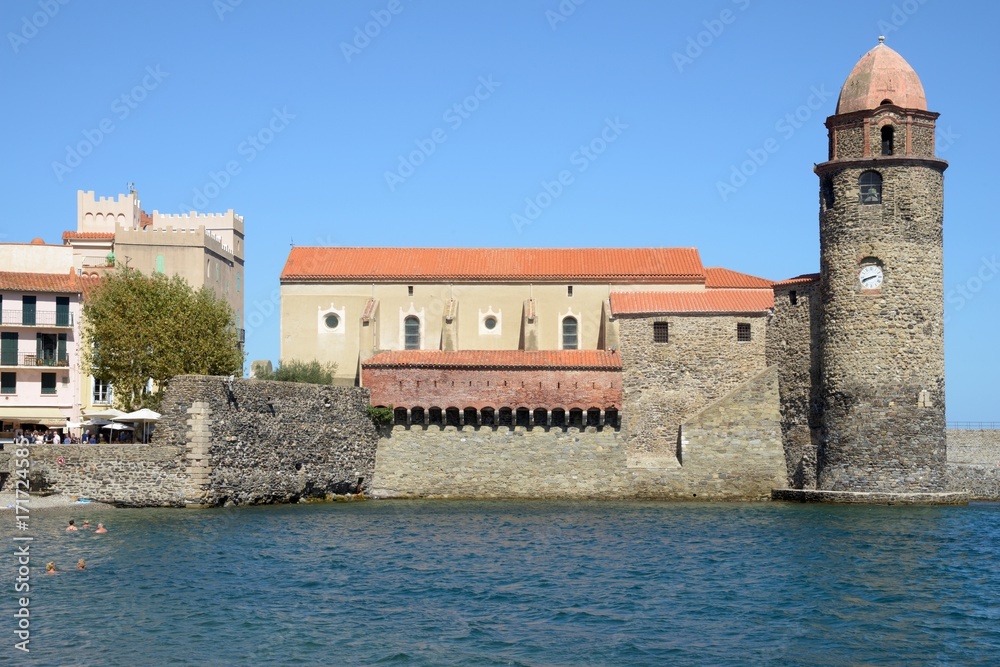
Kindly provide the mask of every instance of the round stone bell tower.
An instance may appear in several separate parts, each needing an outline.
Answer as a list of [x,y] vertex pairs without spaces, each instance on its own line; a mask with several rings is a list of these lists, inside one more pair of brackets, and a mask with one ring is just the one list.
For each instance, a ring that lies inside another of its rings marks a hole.
[[889,493],[941,492],[945,490],[945,397],[943,331],[943,173],[948,163],[935,157],[935,122],[939,114],[928,111],[923,86],[912,67],[879,37],[879,43],[859,60],[842,88],[835,115],[828,118],[829,160],[814,168],[820,180],[820,214],[822,318],[820,331],[821,421],[817,467],[819,490]]

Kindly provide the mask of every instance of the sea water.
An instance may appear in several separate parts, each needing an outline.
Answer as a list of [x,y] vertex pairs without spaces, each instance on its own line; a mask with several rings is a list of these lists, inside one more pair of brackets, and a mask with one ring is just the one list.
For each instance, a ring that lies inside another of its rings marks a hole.
[[[783,504],[696,504],[636,502],[484,502],[368,501],[362,502],[206,510],[99,510],[84,506],[33,514],[27,531],[15,531],[13,512],[2,513],[0,572],[4,593],[1,663],[47,665],[660,665],[1000,665],[1000,504],[975,504],[965,507],[838,506]],[[16,650],[15,535],[31,535],[30,654]],[[69,518],[106,523],[109,533],[63,531]],[[45,576],[44,563],[54,561],[62,572]],[[87,559],[86,571],[74,570],[79,558]]]

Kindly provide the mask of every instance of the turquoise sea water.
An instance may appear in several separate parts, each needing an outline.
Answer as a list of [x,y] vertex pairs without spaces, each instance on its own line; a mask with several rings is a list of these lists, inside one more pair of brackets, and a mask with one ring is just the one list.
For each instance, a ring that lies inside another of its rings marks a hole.
[[[32,514],[31,654],[14,651],[15,565],[12,513],[0,514],[5,545],[0,553],[0,579],[4,587],[0,663],[48,665],[850,665],[1000,665],[1000,504],[929,508],[746,504],[446,502],[358,502],[319,505],[210,510],[75,510]],[[69,518],[105,521],[111,533],[66,535],[62,529]],[[64,572],[50,577],[43,574],[46,561],[55,561]],[[81,556],[90,564],[85,573],[72,570]]]

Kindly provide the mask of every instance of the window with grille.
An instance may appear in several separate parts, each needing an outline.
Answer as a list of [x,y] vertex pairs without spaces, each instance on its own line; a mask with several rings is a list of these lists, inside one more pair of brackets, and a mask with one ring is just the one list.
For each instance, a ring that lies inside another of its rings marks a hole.
[[859,178],[860,200],[862,204],[867,205],[882,204],[882,178],[878,172],[868,170],[862,173]]
[[563,319],[562,328],[562,348],[568,350],[573,350],[578,349],[578,323],[575,317],[567,317]]
[[669,326],[667,322],[653,322],[653,339],[654,343],[669,343]]
[[751,325],[748,323],[737,323],[737,342],[751,342]]
[[418,318],[410,316],[406,318],[404,322],[404,346],[406,350],[420,350],[420,322]]

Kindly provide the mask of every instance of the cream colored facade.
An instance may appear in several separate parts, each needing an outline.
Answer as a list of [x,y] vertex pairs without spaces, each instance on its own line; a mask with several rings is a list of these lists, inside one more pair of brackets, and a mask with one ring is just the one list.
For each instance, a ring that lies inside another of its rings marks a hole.
[[237,327],[242,330],[244,306],[244,220],[231,209],[224,213],[203,214],[194,212],[182,215],[144,212],[136,191],[114,197],[96,197],[93,191],[78,191],[77,230],[64,234],[65,243],[73,248],[74,267],[83,272],[100,274],[110,268],[108,258],[113,253],[115,262],[148,273],[157,272],[181,276],[196,289],[206,286],[233,308]]
[[[419,350],[557,350],[564,349],[564,324],[569,317],[577,320],[577,349],[611,349],[617,345],[617,322],[611,317],[608,302],[611,291],[694,291],[706,289],[704,284],[623,284],[574,282],[540,283],[283,283],[281,287],[281,359],[337,363],[337,383],[347,385],[360,384],[360,363],[380,351],[406,349],[406,318],[416,318],[419,323]],[[331,327],[330,315],[336,316],[336,326]]]

